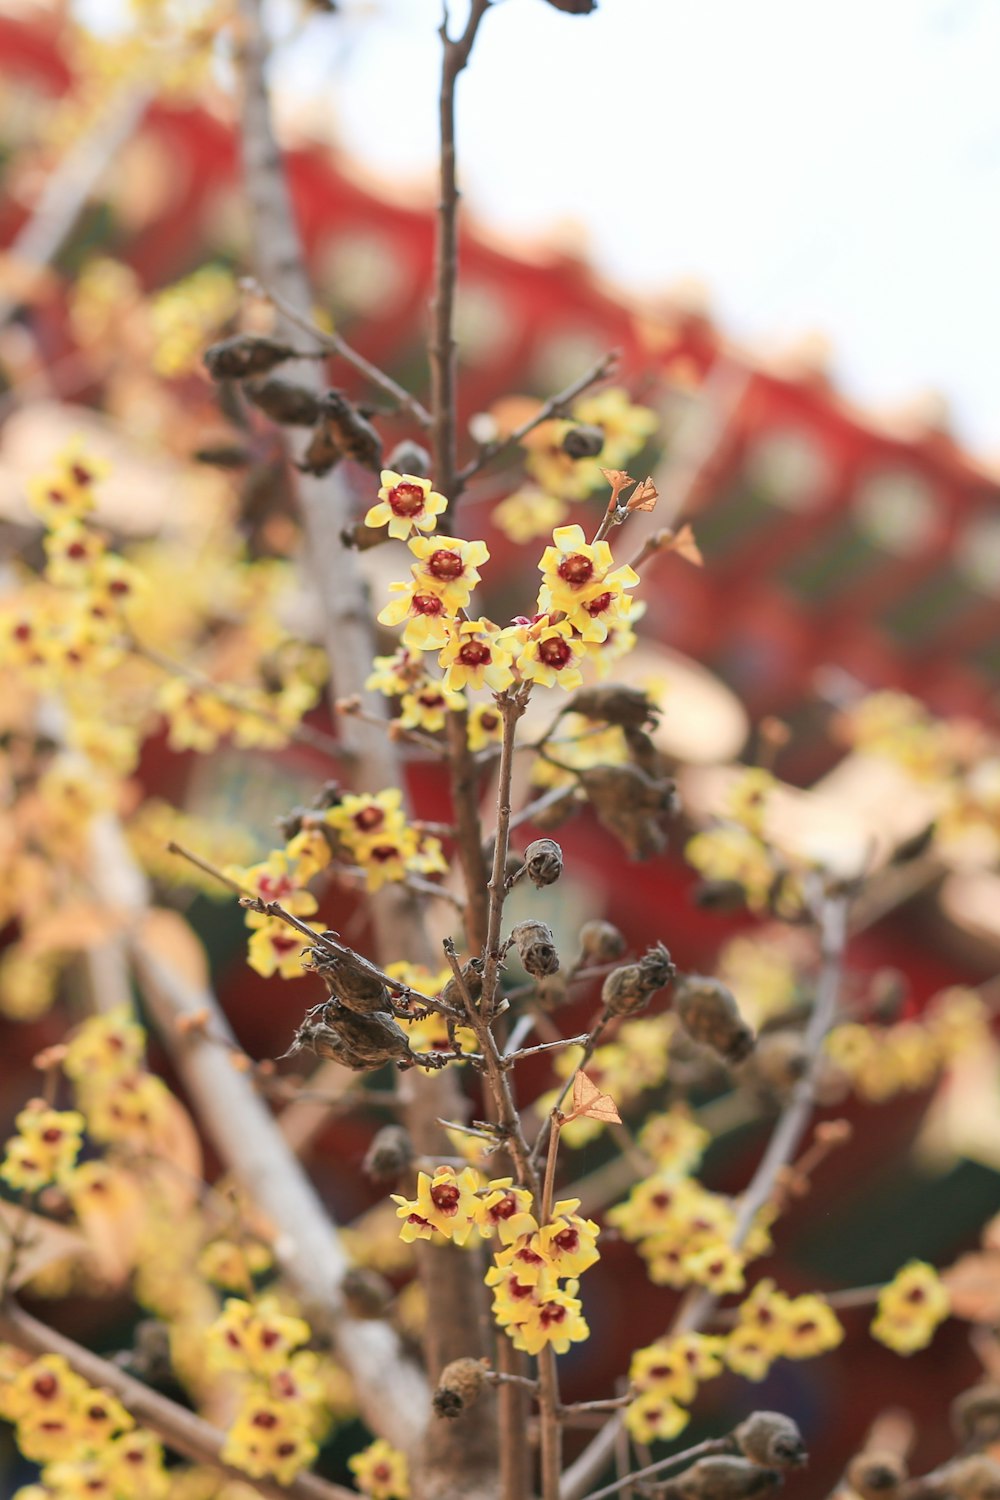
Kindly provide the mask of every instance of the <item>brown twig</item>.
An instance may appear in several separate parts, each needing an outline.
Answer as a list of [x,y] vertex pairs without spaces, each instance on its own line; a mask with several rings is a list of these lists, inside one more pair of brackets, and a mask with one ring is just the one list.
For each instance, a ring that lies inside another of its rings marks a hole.
[[684,1465],[703,1456],[733,1452],[732,1438],[707,1440],[621,1477],[612,1483],[584,1496],[582,1500],[604,1500],[629,1486],[657,1476],[672,1468]]
[[526,698],[509,691],[498,700],[503,729],[497,796],[497,827],[489,885],[489,904],[483,975],[482,1004],[485,1015],[491,1014],[495,1004],[501,958],[500,941],[503,908],[506,896],[506,872],[511,816],[511,786],[516,726],[525,710]]
[[562,415],[568,404],[582,394],[593,385],[613,374],[620,358],[620,350],[610,350],[589,369],[562,390],[544,402],[534,414],[504,436],[485,443],[476,456],[459,471],[457,478],[460,488],[505,450],[519,442],[544,422]]
[[341,358],[377,388],[390,397],[397,406],[408,412],[421,427],[428,428],[431,424],[431,416],[422,403],[384,371],[370,362],[338,335],[321,329],[289,299],[271,287],[252,277],[245,277],[242,282],[246,289],[270,302],[288,322],[314,339],[321,349]]
[[432,303],[433,337],[430,345],[433,470],[435,484],[451,503],[456,500],[456,345],[453,325],[458,269],[457,225],[459,193],[457,183],[455,134],[455,95],[457,79],[466,66],[480,25],[493,0],[473,0],[464,31],[455,39],[449,34],[447,10],[440,29],[443,52],[439,102],[440,182],[435,249],[435,291]]
[[[537,1357],[539,1388],[540,1471],[542,1500],[558,1500],[562,1467],[562,1434],[559,1415],[561,1407],[556,1356],[550,1344],[542,1348]],[[556,1166],[563,1118],[557,1106],[551,1113],[549,1143],[538,1223],[545,1226],[551,1219]]]
[[[247,1475],[221,1458],[226,1435],[184,1407],[157,1392],[114,1365],[37,1320],[9,1299],[0,1306],[0,1338],[33,1355],[59,1354],[76,1373],[97,1388],[112,1392],[138,1420],[159,1434],[171,1449],[195,1463],[210,1465],[246,1487]],[[287,1486],[268,1479],[254,1479],[253,1490],[269,1500],[358,1500],[354,1492],[309,1473],[300,1473]]]

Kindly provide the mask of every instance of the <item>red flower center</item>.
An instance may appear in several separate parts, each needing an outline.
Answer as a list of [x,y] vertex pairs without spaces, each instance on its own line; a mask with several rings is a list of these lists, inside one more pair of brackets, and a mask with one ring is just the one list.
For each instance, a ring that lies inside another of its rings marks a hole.
[[23,621],[18,623],[13,632],[14,639],[21,642],[29,641],[33,635],[32,626],[28,622]]
[[280,954],[284,954],[289,952],[299,946],[301,939],[289,935],[279,934],[274,934],[271,938],[272,945],[276,952]]
[[441,1212],[450,1216],[457,1212],[461,1194],[457,1187],[447,1184],[439,1184],[431,1189],[430,1198]]
[[494,1222],[510,1219],[516,1211],[516,1200],[512,1194],[505,1194],[489,1211],[489,1218]]
[[474,640],[465,643],[461,648],[458,654],[458,659],[463,665],[474,668],[490,662],[492,655],[490,647],[482,642]]
[[70,544],[67,548],[67,557],[76,560],[86,557],[86,545],[81,541],[77,541]]
[[420,514],[424,507],[426,496],[422,487],[412,483],[405,482],[392,487],[389,491],[387,498],[390,507],[397,516],[409,518]]
[[411,1213],[407,1219],[407,1223],[424,1227],[432,1227],[429,1221],[416,1213]]
[[563,559],[559,564],[557,570],[559,576],[568,583],[574,586],[579,586],[590,581],[594,573],[594,565],[591,559],[583,554],[571,554]]
[[276,1451],[277,1457],[290,1457],[295,1453],[296,1449],[294,1442],[290,1441],[285,1441],[277,1446]]
[[419,701],[422,706],[429,709],[439,708],[445,706],[445,699],[442,693],[438,691],[427,690],[419,695]]
[[386,863],[400,856],[398,846],[390,844],[384,844],[373,847],[370,853],[371,857],[378,863]]
[[817,1323],[813,1320],[806,1320],[798,1324],[796,1328],[796,1332],[806,1335],[817,1331]]
[[606,591],[598,596],[594,599],[584,604],[584,608],[591,617],[595,617],[607,611],[611,604],[614,597],[612,591]]
[[412,602],[412,607],[415,614],[427,616],[438,616],[444,612],[444,603],[438,596],[431,594],[414,594]]
[[252,1419],[252,1425],[269,1431],[278,1425],[278,1417],[269,1411],[258,1411]]
[[573,1228],[567,1228],[554,1238],[555,1245],[563,1252],[572,1253],[579,1248],[579,1235],[577,1230]]
[[63,1131],[58,1127],[53,1126],[46,1129],[42,1134],[42,1140],[48,1144],[54,1144],[61,1140],[63,1136]]
[[509,1292],[512,1298],[516,1300],[522,1300],[531,1296],[532,1292],[531,1286],[523,1284],[512,1278],[509,1284]]
[[672,1195],[664,1191],[660,1191],[652,1196],[651,1201],[652,1206],[661,1210],[666,1210],[671,1206],[672,1200]]
[[73,479],[78,485],[85,486],[93,482],[93,474],[85,467],[79,463],[72,464],[71,471],[70,470]]
[[454,580],[462,576],[465,569],[465,564],[459,552],[445,548],[440,548],[431,554],[427,563],[427,569],[434,577],[444,580]]
[[926,1299],[926,1295],[925,1290],[921,1287],[917,1286],[910,1289],[905,1295],[905,1300],[910,1303],[916,1305],[923,1303]]
[[372,1478],[381,1483],[385,1483],[392,1479],[392,1474],[390,1466],[383,1461],[376,1465],[372,1471]]
[[500,722],[499,718],[496,714],[490,713],[483,713],[480,718],[480,725],[486,732],[491,732],[497,728]]
[[280,1336],[275,1330],[269,1329],[262,1330],[261,1339],[262,1346],[266,1349],[272,1348],[279,1342]]
[[123,579],[113,579],[109,586],[109,591],[114,595],[120,596],[127,594],[131,591],[129,583]]
[[539,643],[538,652],[539,659],[546,665],[558,671],[565,667],[572,660],[572,651],[568,642],[562,636],[555,636],[544,639]]
[[50,502],[58,505],[65,504],[67,500],[66,495],[58,489],[53,487],[48,490],[47,497]]
[[274,876],[266,874],[259,877],[258,885],[259,895],[263,898],[269,900],[277,900],[294,890],[294,883],[288,875]]
[[551,1303],[545,1303],[540,1310],[539,1316],[542,1326],[546,1328],[553,1324],[558,1324],[565,1320],[566,1312],[565,1307],[559,1304]]
[[33,1382],[32,1389],[37,1396],[44,1400],[51,1399],[58,1391],[58,1382],[55,1376],[49,1372],[40,1376]]
[[362,809],[354,815],[352,820],[361,831],[369,831],[382,825],[385,819],[385,813],[383,809],[377,806],[369,806]]

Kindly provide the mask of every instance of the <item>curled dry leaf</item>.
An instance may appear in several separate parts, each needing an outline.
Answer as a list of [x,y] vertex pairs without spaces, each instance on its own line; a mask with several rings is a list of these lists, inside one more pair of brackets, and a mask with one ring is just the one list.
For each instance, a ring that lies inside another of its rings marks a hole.
[[607,1123],[622,1123],[617,1107],[611,1096],[602,1092],[583,1070],[578,1070],[574,1077],[572,1099],[572,1110],[565,1116],[566,1120],[577,1118],[588,1118]]
[[700,567],[704,566],[704,558],[698,546],[692,529],[689,523],[684,523],[674,536],[667,549],[695,566]]

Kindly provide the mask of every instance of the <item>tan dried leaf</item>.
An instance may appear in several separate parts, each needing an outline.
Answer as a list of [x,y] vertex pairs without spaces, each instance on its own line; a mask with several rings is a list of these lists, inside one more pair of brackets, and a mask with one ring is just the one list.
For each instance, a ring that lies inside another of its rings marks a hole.
[[651,512],[655,507],[658,497],[658,491],[651,476],[647,476],[643,481],[639,482],[627,502],[626,508],[630,512],[640,511]]
[[635,482],[625,470],[608,469],[602,467],[600,471],[611,488],[612,493],[609,502],[608,508],[611,509],[617,506],[618,497],[621,491]]
[[578,1070],[574,1077],[573,1088],[573,1105],[569,1118],[588,1118],[607,1123],[622,1123],[617,1107],[611,1096],[600,1091],[597,1086],[582,1070]]
[[942,1272],[941,1278],[951,1298],[951,1308],[954,1315],[974,1323],[995,1324],[1000,1322],[1000,1253],[993,1251],[967,1253],[962,1256],[953,1265]]
[[704,566],[704,560],[689,523],[684,523],[671,542],[668,549],[695,566],[700,567]]

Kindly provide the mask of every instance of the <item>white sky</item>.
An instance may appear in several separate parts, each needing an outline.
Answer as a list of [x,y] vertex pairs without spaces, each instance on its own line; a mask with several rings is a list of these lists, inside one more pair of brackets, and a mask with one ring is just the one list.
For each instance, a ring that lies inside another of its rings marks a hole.
[[[564,16],[541,0],[501,0],[484,21],[472,63],[459,86],[460,167],[467,199],[480,217],[504,230],[537,234],[558,221],[577,220],[592,261],[631,288],[661,290],[684,276],[702,280],[725,332],[779,343],[819,329],[833,341],[835,372],[850,395],[887,405],[932,386],[949,400],[957,432],[976,448],[1000,454],[1000,0],[697,0],[605,0],[590,17]],[[276,81],[323,91],[341,145],[385,175],[425,177],[435,162],[439,0],[340,0],[341,15],[316,21],[283,51]]]

